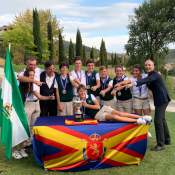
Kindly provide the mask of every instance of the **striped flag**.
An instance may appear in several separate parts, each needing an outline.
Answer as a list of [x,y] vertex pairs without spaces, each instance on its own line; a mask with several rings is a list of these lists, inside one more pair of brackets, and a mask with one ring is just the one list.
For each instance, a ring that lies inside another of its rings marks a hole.
[[21,143],[29,138],[29,129],[26,115],[22,101],[16,78],[13,69],[11,61],[11,58],[9,49],[7,49],[6,53],[6,57],[4,71],[4,76],[1,89],[1,100],[0,98],[1,109],[0,123],[1,129],[1,140],[2,144],[4,144],[6,148],[6,156],[9,160],[10,159],[12,154],[12,148]]

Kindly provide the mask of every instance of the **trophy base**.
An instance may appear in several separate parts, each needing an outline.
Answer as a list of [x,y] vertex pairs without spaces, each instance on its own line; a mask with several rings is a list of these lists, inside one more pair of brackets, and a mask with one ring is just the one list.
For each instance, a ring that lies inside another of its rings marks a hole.
[[74,119],[76,122],[80,122],[84,121],[83,116],[81,115],[76,115],[75,114]]

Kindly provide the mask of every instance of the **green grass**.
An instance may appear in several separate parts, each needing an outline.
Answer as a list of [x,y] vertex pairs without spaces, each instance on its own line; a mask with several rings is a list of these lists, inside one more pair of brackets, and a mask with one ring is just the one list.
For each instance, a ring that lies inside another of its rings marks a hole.
[[4,157],[4,151],[1,146],[0,151],[0,175],[58,175],[56,174],[65,175],[119,175],[166,175],[174,175],[175,173],[175,126],[174,128],[175,120],[174,113],[167,113],[167,119],[172,139],[172,145],[166,146],[166,149],[162,151],[158,152],[149,151],[151,150],[149,149],[155,145],[155,134],[153,125],[151,126],[150,131],[154,137],[150,138],[149,138],[147,151],[143,161],[138,166],[134,165],[129,166],[112,168],[99,170],[95,170],[79,172],[70,172],[70,173],[46,171],[44,170],[36,164],[32,155],[28,158],[20,160],[13,160],[7,161]]
[[172,99],[175,99],[175,77],[168,76],[166,80],[166,86],[168,89],[169,94]]

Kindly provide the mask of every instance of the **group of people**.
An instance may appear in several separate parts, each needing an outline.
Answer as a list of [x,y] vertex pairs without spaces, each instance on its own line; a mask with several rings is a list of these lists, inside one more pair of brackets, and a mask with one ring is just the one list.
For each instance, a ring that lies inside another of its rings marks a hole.
[[158,151],[163,150],[165,144],[170,144],[170,137],[165,117],[165,111],[170,99],[166,88],[161,77],[161,75],[154,70],[154,62],[151,60],[146,60],[145,67],[147,74],[143,73],[140,65],[135,65],[132,71],[132,75],[129,79],[125,73],[125,68],[121,65],[117,65],[115,68],[115,77],[111,78],[106,67],[101,65],[98,73],[95,69],[95,64],[93,60],[87,60],[86,66],[86,70],[82,70],[82,62],[80,57],[76,57],[74,63],[74,70],[69,71],[69,65],[66,63],[62,63],[58,66],[60,70],[58,74],[53,63],[50,61],[45,62],[43,71],[37,67],[37,60],[34,58],[29,58],[25,70],[19,73],[18,76],[19,86],[27,115],[30,128],[32,127],[37,117],[42,116],[60,116],[73,115],[73,105],[72,103],[74,96],[79,96],[82,102],[83,111],[88,117],[96,119],[100,121],[113,120],[124,122],[132,122],[140,124],[146,124],[151,122],[148,89],[152,90],[155,107],[155,115],[154,119],[157,143],[153,150]]

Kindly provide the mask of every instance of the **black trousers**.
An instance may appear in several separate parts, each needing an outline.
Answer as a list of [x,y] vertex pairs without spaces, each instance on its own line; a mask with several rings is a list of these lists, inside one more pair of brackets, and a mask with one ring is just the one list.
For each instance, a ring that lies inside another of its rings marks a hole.
[[164,104],[160,106],[155,106],[155,115],[154,119],[155,129],[157,144],[159,146],[164,146],[164,145],[166,142],[170,142],[170,136],[169,131],[165,117],[165,112],[168,105],[168,103],[167,103],[165,104]]
[[40,103],[40,109],[41,111],[40,116],[57,116],[57,101],[55,100],[41,100]]

